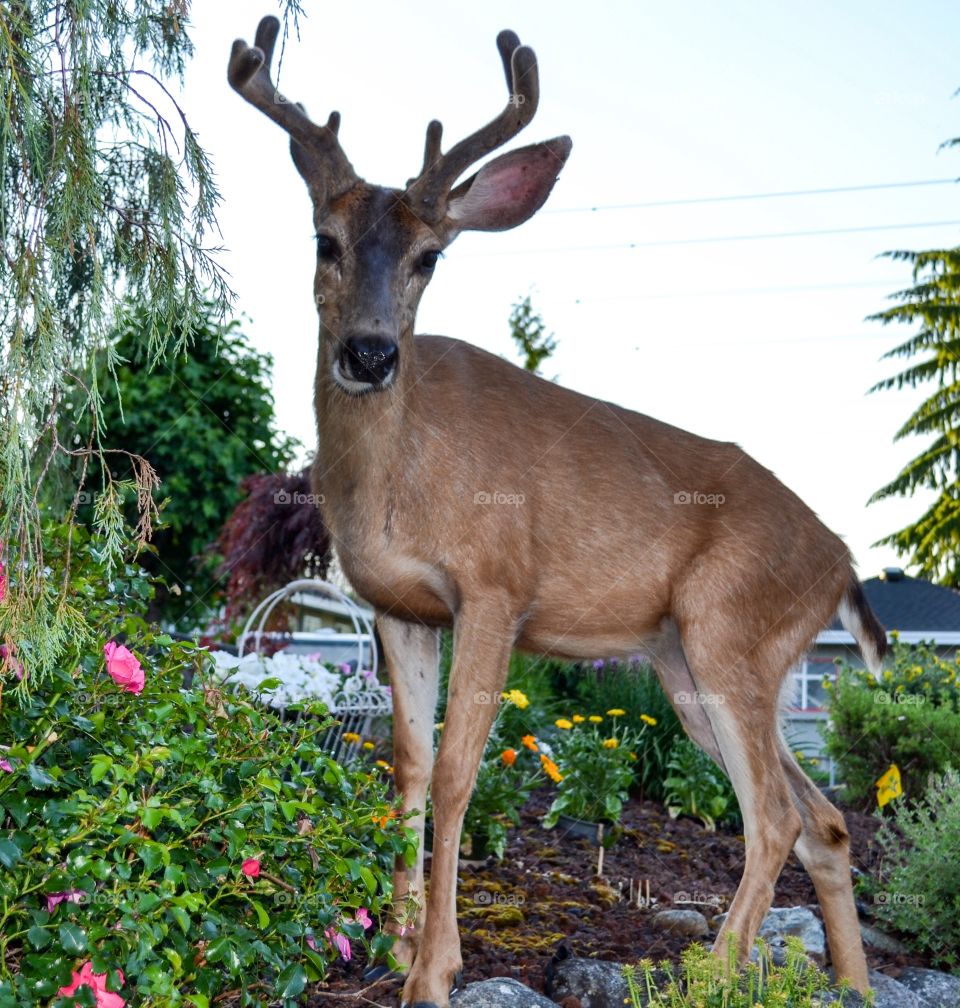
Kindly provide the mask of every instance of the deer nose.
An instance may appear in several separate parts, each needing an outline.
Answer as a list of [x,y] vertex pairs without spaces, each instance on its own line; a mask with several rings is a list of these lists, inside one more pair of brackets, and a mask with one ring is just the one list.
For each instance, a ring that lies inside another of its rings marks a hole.
[[396,366],[398,354],[397,344],[391,338],[369,335],[350,336],[343,345],[340,361],[341,368],[347,376],[356,381],[376,385],[382,384]]

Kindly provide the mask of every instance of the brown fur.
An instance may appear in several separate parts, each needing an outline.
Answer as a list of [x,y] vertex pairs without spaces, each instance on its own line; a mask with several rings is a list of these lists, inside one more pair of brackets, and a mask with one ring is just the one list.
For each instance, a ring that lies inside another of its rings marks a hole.
[[[463,817],[496,707],[483,699],[502,690],[512,647],[568,658],[649,654],[688,732],[731,776],[744,815],[747,865],[717,948],[734,932],[745,956],[772,899],[775,880],[792,846],[808,866],[824,911],[835,970],[863,992],[868,982],[849,878],[848,840],[842,817],[807,779],[778,736],[778,698],[786,672],[840,606],[878,655],[883,633],[859,592],[847,549],[792,492],[736,445],[706,439],[540,379],[470,345],[441,336],[413,336],[416,310],[429,277],[423,253],[445,248],[462,229],[496,230],[523,222],[543,203],[571,147],[565,137],[501,155],[452,192],[435,194],[446,214],[419,215],[422,196],[369,185],[344,170],[342,154],[319,145],[311,162],[302,146],[293,153],[314,197],[315,225],[327,245],[314,279],[321,326],[315,398],[319,444],[311,477],[344,570],[357,592],[375,607],[393,690],[396,781],[406,811],[421,810],[431,781],[435,838],[429,902],[424,907],[422,859],[411,869],[396,865],[394,899],[398,916],[409,897],[420,901],[414,931],[399,937],[393,953],[409,970],[402,998],[415,1008],[442,1008],[461,962],[456,921],[457,854]],[[299,117],[270,105],[269,62],[237,42],[230,77],[241,93],[306,143],[311,135]],[[381,384],[345,383],[337,368],[347,341],[358,333],[396,344],[396,364]],[[454,651],[443,738],[434,764],[431,744],[437,683],[436,626],[454,629]],[[499,36],[505,71],[520,62],[534,95],[537,63],[510,32]],[[513,134],[498,127],[477,133],[473,146]],[[245,91],[244,74],[256,64],[255,87]],[[439,131],[428,142],[427,160],[439,152]],[[496,122],[515,125],[508,110]],[[410,821],[422,833],[422,814]]]

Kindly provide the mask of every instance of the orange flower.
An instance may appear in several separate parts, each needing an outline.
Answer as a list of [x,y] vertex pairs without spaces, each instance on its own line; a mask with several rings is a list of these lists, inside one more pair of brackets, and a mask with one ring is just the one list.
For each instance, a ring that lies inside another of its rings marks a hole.
[[532,752],[539,752],[539,750],[535,736],[528,734],[521,739],[522,744]]
[[397,817],[397,810],[391,809],[387,815],[381,816],[373,815],[372,820],[374,824],[378,825],[381,829],[385,829],[388,822]]
[[512,766],[515,764],[517,757],[517,751],[511,748],[507,748],[501,754],[501,759],[506,766]]
[[542,767],[547,776],[555,783],[559,783],[563,780],[563,776],[560,772],[556,764],[542,753],[540,758]]

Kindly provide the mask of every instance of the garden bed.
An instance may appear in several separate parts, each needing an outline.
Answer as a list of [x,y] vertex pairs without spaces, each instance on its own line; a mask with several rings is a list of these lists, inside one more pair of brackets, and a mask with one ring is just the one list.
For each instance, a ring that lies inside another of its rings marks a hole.
[[[670,819],[661,804],[631,799],[623,810],[624,837],[604,854],[604,883],[594,880],[597,851],[585,841],[565,839],[558,829],[546,833],[539,822],[551,799],[544,789],[534,795],[523,811],[520,829],[511,832],[505,860],[478,865],[461,863],[458,902],[465,982],[508,975],[541,992],[544,988],[544,969],[561,941],[576,955],[625,962],[645,957],[675,961],[692,939],[658,930],[652,923],[657,910],[681,907],[699,909],[708,919],[728,908],[740,878],[744,857],[743,836],[722,827],[712,834],[691,818]],[[856,868],[875,873],[879,856],[874,837],[880,821],[872,816],[846,811]],[[775,906],[817,905],[812,882],[792,854],[777,882]],[[338,962],[310,1004],[315,1008],[329,1004],[320,991],[344,993],[361,989],[365,964],[359,957],[348,963]],[[882,954],[867,948],[869,966],[894,976],[907,965],[929,965],[921,956]],[[631,879],[635,895],[638,881],[644,898],[649,884],[650,908],[628,903]],[[368,995],[375,1004],[391,1004],[393,986],[384,985]],[[674,902],[686,899],[702,905]]]

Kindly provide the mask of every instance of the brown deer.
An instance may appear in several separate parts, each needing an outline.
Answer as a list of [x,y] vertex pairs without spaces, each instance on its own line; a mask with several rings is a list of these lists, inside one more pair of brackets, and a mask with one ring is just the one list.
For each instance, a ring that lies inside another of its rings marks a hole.
[[[852,894],[845,820],[801,771],[778,731],[778,700],[789,668],[836,613],[858,641],[871,669],[878,669],[887,641],[865,601],[846,548],[791,491],[734,444],[712,441],[550,383],[465,343],[442,336],[413,334],[417,307],[442,250],[463,230],[497,231],[519,226],[543,205],[572,147],[569,137],[557,138],[502,154],[461,183],[468,168],[519,133],[536,112],[539,92],[535,54],[507,30],[497,40],[510,94],[505,108],[492,122],[442,154],[440,122],[428,125],[423,169],[403,190],[370,185],[356,175],[337,140],[338,112],[320,126],[276,90],[269,73],[279,22],[269,17],[260,22],[254,47],[235,41],[227,71],[232,87],[289,133],[292,157],[313,198],[318,260],[314,285],[321,323],[315,391],[318,446],[312,477],[343,568],[356,591],[374,606],[393,688],[396,784],[406,811],[422,810],[431,785],[435,835],[429,899],[425,901],[422,854],[412,869],[398,862],[393,883],[396,908],[420,901],[414,930],[398,934],[393,953],[406,972],[402,1003],[415,1008],[444,1008],[462,963],[456,917],[456,881],[462,820],[496,708],[486,700],[503,688],[511,648],[574,659],[648,654],[689,735],[730,775],[743,813],[746,843],[745,871],[716,948],[734,934],[745,956],[772,901],[775,880],[792,848],[811,874],[826,923],[834,968],[862,992],[868,977]],[[438,628],[453,626],[454,652],[442,741],[434,762],[432,735],[438,688]],[[422,836],[422,811],[409,820]]]

